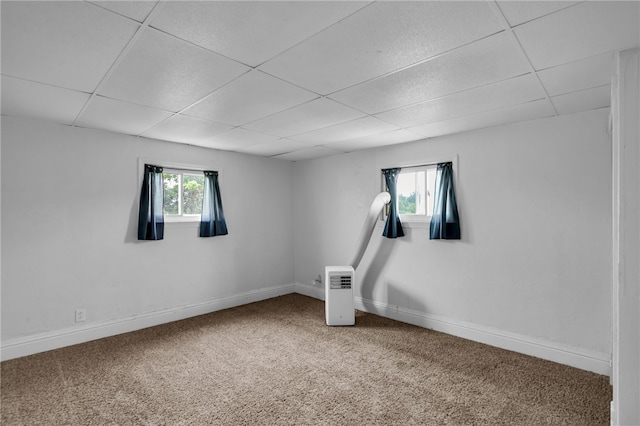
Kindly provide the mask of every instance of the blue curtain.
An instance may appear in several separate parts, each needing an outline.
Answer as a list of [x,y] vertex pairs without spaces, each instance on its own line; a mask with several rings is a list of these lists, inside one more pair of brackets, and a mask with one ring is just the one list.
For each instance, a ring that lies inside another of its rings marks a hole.
[[203,202],[200,226],[200,237],[211,237],[221,235],[227,235],[228,232],[223,210],[218,178],[218,172],[214,171],[204,171],[204,187]]
[[161,167],[145,164],[145,167],[140,199],[138,230],[138,240],[162,240],[164,229],[163,204],[164,198],[163,178],[162,174],[163,170]]
[[435,186],[435,194],[434,209],[430,225],[430,239],[460,239],[460,226],[454,187],[452,162],[446,163],[438,163]]
[[391,200],[389,204],[389,208],[384,230],[382,235],[388,238],[394,238],[403,237],[404,234],[400,218],[397,212],[397,180],[401,169],[399,168],[395,168],[391,169],[384,169],[383,172],[385,179],[386,185],[391,197]]

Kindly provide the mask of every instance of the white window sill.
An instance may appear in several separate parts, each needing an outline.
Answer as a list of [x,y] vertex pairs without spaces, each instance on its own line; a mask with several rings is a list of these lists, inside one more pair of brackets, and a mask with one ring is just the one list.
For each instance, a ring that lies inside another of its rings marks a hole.
[[175,219],[167,220],[165,217],[165,227],[176,228],[187,228],[198,227],[200,223],[200,219],[195,220],[193,219],[188,220],[184,219],[176,220]]

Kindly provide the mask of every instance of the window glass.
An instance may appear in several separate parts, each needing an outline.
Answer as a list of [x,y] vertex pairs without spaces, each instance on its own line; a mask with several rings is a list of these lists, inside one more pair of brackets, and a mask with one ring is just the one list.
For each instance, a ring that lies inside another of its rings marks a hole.
[[[427,221],[429,216],[431,216],[433,211],[435,187],[436,165],[423,165],[425,166],[408,167],[402,168],[398,176],[397,185],[397,200],[398,212],[403,222],[422,222]],[[387,190],[383,177],[383,188]]]
[[164,205],[163,210],[166,217],[171,220],[180,220],[183,218],[188,221],[198,220],[201,213],[204,187],[204,176],[201,174],[189,173],[176,170],[165,170],[163,174],[164,194]]
[[188,215],[200,215],[202,208],[203,193],[204,185],[204,176],[202,176],[183,174],[183,190],[182,194],[183,206],[183,214]]
[[400,173],[397,180],[398,202],[398,213],[402,215],[407,214],[413,215],[417,214],[421,215],[425,215],[425,193],[424,189],[425,185],[425,172],[423,171]]
[[180,179],[181,175],[179,174],[163,172],[164,194],[164,215],[180,215]]

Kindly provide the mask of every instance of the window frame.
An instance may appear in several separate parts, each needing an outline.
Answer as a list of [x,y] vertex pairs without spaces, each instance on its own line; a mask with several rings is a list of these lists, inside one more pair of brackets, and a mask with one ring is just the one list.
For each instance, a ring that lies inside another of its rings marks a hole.
[[168,167],[163,167],[163,173],[180,175],[180,180],[179,184],[181,188],[178,192],[179,214],[167,214],[163,212],[165,223],[186,222],[201,222],[201,214],[186,214],[183,212],[182,189],[184,182],[184,175],[191,176],[202,176],[204,179],[204,171],[193,170],[189,169],[180,169]]
[[[170,171],[176,171],[182,173],[197,175],[201,173],[204,177],[204,170],[218,171],[218,182],[222,182],[223,173],[221,168],[209,165],[186,163],[181,163],[154,158],[148,158],[138,157],[138,174],[137,199],[139,199],[144,173],[145,164],[152,164],[163,168],[163,173]],[[178,227],[190,227],[199,226],[201,215],[187,215],[183,216],[173,215],[167,215],[163,213],[165,226]]]
[[[413,163],[401,165],[395,165],[380,167],[380,185],[381,191],[387,191],[385,179],[382,170],[399,167],[401,169],[400,174],[407,169],[416,169],[416,172],[423,168],[425,169],[432,167],[437,167],[437,164],[442,163],[451,162],[455,178],[454,181],[454,188],[457,194],[458,160],[457,153],[453,158],[443,159],[430,159]],[[403,227],[414,228],[428,228],[432,217],[432,210],[430,213],[425,205],[427,211],[425,215],[399,215]],[[379,226],[384,226],[388,213],[388,206],[387,204],[380,214]],[[426,176],[425,174],[425,191],[426,189]]]

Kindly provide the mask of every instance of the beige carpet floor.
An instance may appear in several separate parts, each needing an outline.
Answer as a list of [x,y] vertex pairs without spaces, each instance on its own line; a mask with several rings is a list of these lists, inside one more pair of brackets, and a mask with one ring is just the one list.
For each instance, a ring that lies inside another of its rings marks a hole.
[[265,425],[385,425],[390,424],[451,425],[540,425],[545,424],[608,425],[611,390],[607,377],[359,312],[354,327],[325,327],[323,302],[308,297],[292,294],[219,312],[1,363],[1,425]]

